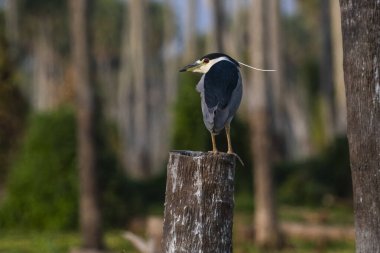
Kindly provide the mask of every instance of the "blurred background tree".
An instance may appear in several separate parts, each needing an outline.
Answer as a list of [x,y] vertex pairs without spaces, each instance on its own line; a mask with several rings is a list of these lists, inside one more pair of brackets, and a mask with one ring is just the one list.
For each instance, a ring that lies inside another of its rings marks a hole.
[[75,105],[77,132],[77,143],[76,151],[78,155],[79,193],[79,219],[82,241],[80,252],[85,252],[89,250],[99,251],[104,248],[100,201],[98,187],[99,182],[98,149],[95,142],[97,121],[96,112],[98,105],[95,95],[96,86],[93,77],[93,67],[91,54],[90,33],[90,20],[92,9],[89,0],[73,0],[69,2],[71,46],[71,63],[73,67],[73,80],[75,88]]
[[[247,90],[251,99],[248,103],[250,134],[250,141],[252,149],[253,164],[254,170],[254,190],[255,216],[254,221],[256,242],[262,247],[277,248],[281,246],[281,237],[279,229],[273,184],[272,167],[273,159],[270,158],[274,152],[272,146],[273,141],[271,136],[275,129],[275,112],[278,107],[272,106],[276,98],[275,91],[279,89],[280,82],[275,83],[268,73],[264,72],[250,72],[250,84]],[[279,55],[270,58],[270,54],[264,52],[270,52],[274,55],[277,49],[276,45],[268,42],[278,37],[278,29],[273,29],[277,24],[271,24],[277,20],[273,17],[279,14],[275,4],[270,1],[265,1],[257,0],[252,6],[252,14],[250,20],[251,27],[250,34],[251,45],[249,53],[252,66],[261,66],[265,69],[270,69],[271,67],[280,67],[278,61],[273,62]],[[271,65],[277,63],[276,66]]]
[[23,130],[25,125],[25,120],[28,108],[27,103],[18,86],[18,82],[16,66],[12,60],[11,51],[8,43],[4,35],[4,24],[0,24],[0,123],[0,165],[0,194],[2,195],[4,191],[4,186],[7,176],[8,168],[12,160],[15,159],[14,155]]

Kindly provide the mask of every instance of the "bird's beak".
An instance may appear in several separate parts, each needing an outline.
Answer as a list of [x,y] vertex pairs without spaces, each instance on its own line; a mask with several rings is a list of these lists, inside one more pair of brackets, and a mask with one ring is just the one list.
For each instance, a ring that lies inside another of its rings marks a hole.
[[193,63],[186,66],[179,70],[179,72],[192,71],[197,68],[201,65],[201,62],[197,61]]

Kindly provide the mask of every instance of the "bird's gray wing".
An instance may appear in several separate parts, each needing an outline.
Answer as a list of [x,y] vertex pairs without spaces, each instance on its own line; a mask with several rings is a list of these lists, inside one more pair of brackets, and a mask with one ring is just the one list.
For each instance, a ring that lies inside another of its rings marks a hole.
[[220,109],[224,109],[228,104],[231,98],[232,94],[236,87],[238,83],[239,77],[239,72],[236,66],[232,63],[228,61],[220,61],[212,66],[210,70],[205,74],[204,81],[204,85],[205,101],[208,108],[212,108],[216,106]]
[[213,132],[214,124],[214,119],[215,111],[217,110],[217,106],[216,106],[212,108],[208,108],[208,107],[205,101],[204,81],[205,76],[204,74],[196,86],[196,90],[200,93],[201,99],[201,105],[203,117],[203,120],[206,127],[209,131]]
[[242,98],[243,90],[242,79],[240,73],[239,74],[238,82],[236,87],[233,91],[231,97],[231,98],[227,107],[229,111],[229,115],[227,121],[229,124],[236,113],[241,102]]

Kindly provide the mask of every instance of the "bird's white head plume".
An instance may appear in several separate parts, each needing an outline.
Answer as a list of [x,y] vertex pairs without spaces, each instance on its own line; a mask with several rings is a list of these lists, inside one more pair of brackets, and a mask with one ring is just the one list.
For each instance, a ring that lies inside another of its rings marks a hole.
[[254,70],[265,72],[273,72],[277,70],[264,69],[256,68],[247,64],[240,62],[238,63],[246,67],[250,68]]

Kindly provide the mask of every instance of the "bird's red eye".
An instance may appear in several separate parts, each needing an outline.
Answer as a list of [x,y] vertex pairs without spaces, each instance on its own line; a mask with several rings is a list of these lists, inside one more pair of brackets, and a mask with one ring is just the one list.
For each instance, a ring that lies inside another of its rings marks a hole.
[[206,59],[203,59],[204,64],[205,63],[209,63],[209,59],[208,58],[204,58]]

